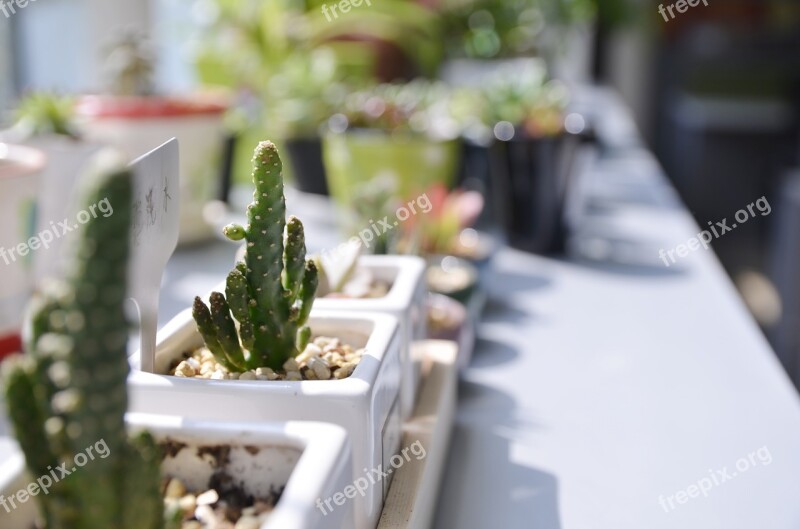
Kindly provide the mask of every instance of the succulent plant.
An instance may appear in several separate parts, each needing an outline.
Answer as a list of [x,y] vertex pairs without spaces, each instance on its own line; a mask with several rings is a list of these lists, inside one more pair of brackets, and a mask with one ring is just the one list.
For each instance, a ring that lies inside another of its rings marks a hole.
[[[115,205],[114,216],[94,218],[83,227],[72,262],[73,266],[66,280],[48,285],[32,304],[24,356],[12,358],[4,365],[3,374],[8,412],[32,476],[39,477],[41,522],[45,529],[154,529],[162,526],[163,502],[160,491],[160,454],[153,439],[146,432],[130,439],[126,433],[124,418],[127,406],[126,380],[129,370],[127,355],[128,324],[123,307],[126,292],[131,216],[131,174],[116,160],[103,156],[89,176],[88,206],[106,198]],[[49,491],[41,490],[48,481]]]
[[461,189],[450,191],[443,185],[435,185],[427,190],[425,194],[431,202],[431,210],[423,217],[410,219],[402,226],[406,231],[406,239],[401,246],[408,250],[416,250],[411,243],[418,238],[419,248],[423,254],[433,255],[438,254],[450,254],[457,250],[459,235],[463,230],[474,225],[484,208],[484,199],[482,194],[476,191]]
[[319,279],[317,267],[312,260],[307,260],[303,224],[294,215],[286,221],[286,213],[281,159],[273,142],[260,142],[254,153],[252,178],[255,185],[254,200],[247,208],[248,223],[246,227],[234,224],[225,227],[224,234],[233,241],[246,240],[245,261],[238,263],[228,276],[225,294],[213,292],[210,297],[210,306],[197,296],[193,306],[193,314],[206,345],[220,363],[234,373],[265,366],[279,371],[287,360],[297,355],[306,346],[311,332],[306,325],[316,294]]
[[17,121],[14,127],[16,134],[22,137],[21,141],[37,136],[53,134],[75,139],[80,139],[74,123],[74,99],[43,92],[29,94],[20,100],[15,116]]
[[334,116],[329,120],[329,126],[333,132],[342,132],[347,129],[375,129],[386,133],[413,134],[424,135],[436,140],[451,139],[458,136],[461,124],[455,114],[454,102],[457,91],[440,82],[417,79],[412,82],[375,85],[352,93],[343,101],[341,113]]
[[133,32],[124,32],[110,44],[105,64],[106,74],[109,78],[110,86],[113,94],[119,96],[147,96],[153,94],[153,74],[155,66],[155,61],[152,53],[148,48],[144,35]]
[[556,136],[562,133],[564,124],[564,115],[569,96],[567,88],[560,82],[549,80],[544,62],[531,61],[524,65],[513,65],[500,69],[485,82],[483,93],[484,100],[483,111],[483,119],[486,125],[494,130],[499,139],[507,140],[514,135],[513,130],[506,132],[496,126],[500,123],[512,126],[529,137],[534,138]]
[[342,293],[345,287],[354,276],[362,250],[362,244],[355,236],[353,238],[330,251],[325,251],[313,258],[319,272],[320,280],[319,291],[329,294]]

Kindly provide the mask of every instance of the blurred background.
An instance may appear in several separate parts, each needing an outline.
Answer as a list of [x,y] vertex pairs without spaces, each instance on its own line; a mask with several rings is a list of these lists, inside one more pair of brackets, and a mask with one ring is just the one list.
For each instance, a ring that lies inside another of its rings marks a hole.
[[[658,11],[659,2],[628,0],[354,0],[339,3],[316,0],[32,0],[23,7],[0,12],[0,107],[8,140],[25,143],[53,134],[94,142],[112,141],[140,154],[170,135],[179,135],[187,185],[182,243],[201,243],[208,235],[209,203],[236,199],[236,184],[247,182],[249,154],[256,139],[274,138],[286,154],[294,187],[305,193],[328,195],[349,210],[356,225],[381,217],[392,197],[406,200],[423,191],[437,192],[440,222],[425,232],[382,241],[380,251],[422,251],[428,254],[458,253],[451,240],[462,230],[474,226],[527,251],[559,255],[567,246],[569,226],[563,224],[567,174],[575,172],[580,152],[602,151],[591,116],[596,102],[588,87],[610,87],[629,109],[642,136],[701,228],[727,217],[763,196],[773,208],[770,215],[737,228],[712,243],[715,251],[789,372],[795,373],[800,352],[800,121],[800,3],[795,0],[712,0],[666,21]],[[459,203],[465,217],[447,221],[447,205]],[[479,206],[469,202],[470,191],[480,194]],[[529,177],[521,184],[515,175],[522,170]],[[419,159],[429,168],[420,176]]]

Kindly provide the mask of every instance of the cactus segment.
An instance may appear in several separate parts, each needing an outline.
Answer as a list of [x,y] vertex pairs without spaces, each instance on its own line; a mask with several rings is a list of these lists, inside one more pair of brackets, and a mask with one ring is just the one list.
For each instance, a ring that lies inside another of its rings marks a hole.
[[67,281],[50,285],[32,302],[25,356],[9,359],[3,369],[4,385],[9,414],[32,476],[46,476],[60,465],[72,471],[38,496],[42,524],[45,529],[160,529],[162,525],[163,499],[160,493],[160,457],[152,442],[147,449],[127,437],[124,418],[127,407],[126,381],[129,371],[127,352],[128,324],[124,309],[127,282],[132,200],[132,174],[117,160],[101,156],[88,177],[87,209],[103,199],[114,205],[113,216],[94,218],[84,225],[79,237]]
[[[316,265],[306,259],[305,237],[302,222],[295,217],[286,218],[286,213],[281,160],[274,144],[267,141],[260,143],[254,151],[252,177],[255,188],[252,202],[247,209],[248,223],[246,227],[234,224],[225,227],[223,231],[227,238],[235,241],[246,240],[245,263],[239,263],[227,278],[225,299],[221,294],[212,295],[210,314],[196,303],[194,313],[198,328],[208,347],[220,363],[237,372],[264,366],[280,371],[286,360],[295,356],[304,348],[310,335],[304,327],[312,308],[319,280]],[[237,330],[231,318],[231,314],[240,323]],[[247,354],[240,350],[242,346],[247,350]]]

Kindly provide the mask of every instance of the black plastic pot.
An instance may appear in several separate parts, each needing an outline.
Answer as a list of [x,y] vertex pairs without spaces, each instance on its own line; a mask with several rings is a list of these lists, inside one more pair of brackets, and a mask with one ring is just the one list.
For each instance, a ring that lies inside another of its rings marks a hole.
[[563,252],[565,238],[564,233],[563,213],[573,158],[579,145],[579,138],[569,134],[545,138],[528,138],[518,133],[509,141],[497,141],[489,148],[493,208],[497,221],[506,233],[510,245],[521,250],[543,254]]
[[327,196],[329,193],[322,155],[322,143],[320,138],[286,139],[285,144],[293,174],[295,187],[304,192]]

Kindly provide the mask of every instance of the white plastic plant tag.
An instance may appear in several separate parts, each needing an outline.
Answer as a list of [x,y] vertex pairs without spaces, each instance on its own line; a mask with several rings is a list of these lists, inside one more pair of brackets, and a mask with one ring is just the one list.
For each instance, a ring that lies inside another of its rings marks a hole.
[[140,324],[140,358],[142,370],[152,372],[154,366],[160,286],[165,268],[177,245],[179,232],[179,142],[174,138],[131,163],[134,174],[132,219],[130,279],[129,291],[139,310]]

